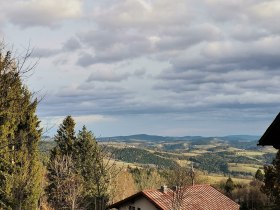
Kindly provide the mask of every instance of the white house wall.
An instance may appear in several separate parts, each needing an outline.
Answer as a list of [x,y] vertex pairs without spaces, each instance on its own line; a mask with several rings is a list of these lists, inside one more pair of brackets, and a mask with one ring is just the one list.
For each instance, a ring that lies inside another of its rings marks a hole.
[[158,210],[152,203],[145,198],[141,198],[137,200],[134,203],[126,204],[119,209],[120,210],[129,210],[129,206],[131,206],[135,207],[135,210],[139,210],[136,208],[140,208],[142,210]]

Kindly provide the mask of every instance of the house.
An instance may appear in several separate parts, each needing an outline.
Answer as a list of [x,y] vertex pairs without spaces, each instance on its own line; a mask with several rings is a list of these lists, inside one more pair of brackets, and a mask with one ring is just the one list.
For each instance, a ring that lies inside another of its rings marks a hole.
[[[170,189],[165,186],[161,187],[161,189],[153,190],[145,190],[137,193],[127,198],[109,206],[109,209],[128,210],[172,210],[176,204],[180,203],[180,209],[185,210],[239,210],[239,205],[235,202],[211,186],[209,185],[194,185],[183,188],[183,196],[176,196],[176,191]],[[176,198],[183,198],[180,200],[176,202]]]
[[258,145],[265,146],[272,146],[277,149],[280,149],[280,139],[279,141],[280,135],[280,113],[279,113],[271,124],[267,129],[263,135],[260,139]]

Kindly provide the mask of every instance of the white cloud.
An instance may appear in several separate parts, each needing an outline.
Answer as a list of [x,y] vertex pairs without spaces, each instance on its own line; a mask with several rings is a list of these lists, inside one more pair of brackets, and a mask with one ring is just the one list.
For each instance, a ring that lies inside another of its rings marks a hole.
[[81,124],[81,123],[83,124],[100,122],[109,121],[115,121],[115,119],[111,117],[107,117],[102,115],[82,115],[80,116],[73,116],[73,117],[75,121],[76,122]]
[[279,17],[280,17],[280,2],[277,0],[271,0],[273,1],[268,1],[262,2],[253,6],[252,9],[253,12],[255,12],[255,14],[261,18],[268,18],[273,20],[274,18]]
[[52,0],[14,0],[13,4],[7,3],[5,5],[5,9],[4,13],[10,21],[14,24],[24,28],[35,26],[56,26],[60,24],[63,20],[71,18],[76,18],[82,15],[82,0],[58,0],[60,1]]

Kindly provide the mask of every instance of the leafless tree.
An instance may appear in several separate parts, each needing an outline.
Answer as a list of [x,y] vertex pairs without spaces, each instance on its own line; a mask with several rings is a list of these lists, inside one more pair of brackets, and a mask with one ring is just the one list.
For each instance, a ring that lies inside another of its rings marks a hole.
[[52,171],[52,176],[56,178],[54,183],[56,186],[55,188],[49,195],[50,198],[55,198],[50,200],[50,201],[55,209],[72,209],[70,210],[80,209],[79,206],[82,190],[82,179],[75,172],[75,167],[72,158],[68,156],[64,155],[62,156],[58,156],[53,162],[50,166],[50,168]]
[[172,198],[171,205],[172,210],[181,210],[184,201],[187,196],[186,186],[194,185],[194,184],[196,176],[194,175],[196,175],[194,171],[193,166],[190,167],[192,168],[184,167],[177,167],[170,172],[167,178],[168,184],[173,187],[172,188]]

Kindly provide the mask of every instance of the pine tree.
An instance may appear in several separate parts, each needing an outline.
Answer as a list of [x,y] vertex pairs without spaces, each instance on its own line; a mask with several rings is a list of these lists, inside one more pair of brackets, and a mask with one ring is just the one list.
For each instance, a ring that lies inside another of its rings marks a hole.
[[84,125],[82,129],[78,134],[77,141],[75,145],[76,149],[76,164],[78,168],[80,174],[83,178],[84,182],[84,207],[87,209],[103,209],[105,204],[108,200],[108,193],[110,181],[110,172],[111,176],[115,176],[113,168],[109,162],[104,162],[105,154],[102,150],[97,143],[95,138],[91,131],[88,131]]
[[[76,209],[81,190],[81,183],[80,178],[75,167],[74,157],[75,153],[75,149],[74,145],[76,140],[75,131],[75,123],[71,116],[67,116],[63,121],[59,128],[55,137],[55,141],[57,145],[53,148],[47,168],[49,173],[47,174],[49,183],[46,189],[48,196],[48,202],[52,205],[54,209]],[[70,201],[74,201],[74,205],[70,205]],[[75,189],[75,193],[73,194],[73,189]]]
[[42,180],[43,176],[42,165],[39,160],[38,145],[39,140],[41,136],[41,130],[39,127],[39,122],[35,112],[37,105],[37,100],[31,102],[31,94],[26,90],[24,90],[24,97],[21,102],[21,115],[19,124],[15,133],[14,152],[13,156],[14,166],[13,180],[14,184],[12,194],[13,202],[13,209],[36,209],[38,205],[38,201],[42,192],[42,186],[41,188]]
[[226,182],[225,186],[225,190],[228,195],[231,196],[231,194],[235,187],[234,184],[233,179],[232,181],[231,177],[229,177]]
[[37,100],[32,100],[32,95],[22,83],[20,75],[20,71],[17,66],[15,59],[13,59],[10,52],[7,52],[4,57],[2,50],[0,53],[0,111],[0,172],[0,208],[9,209],[35,209],[38,207],[38,203],[42,189],[41,187],[42,177],[42,166],[39,160],[38,151],[38,144],[41,134],[41,130],[39,127],[39,122],[36,114]]
[[51,160],[55,158],[56,156],[60,156],[64,155],[72,157],[74,153],[74,144],[76,139],[75,132],[75,123],[72,117],[71,116],[67,116],[63,121],[58,130],[57,129],[57,134],[54,139],[57,145],[56,146],[51,152],[51,156],[50,158]]
[[12,63],[11,55],[8,51],[4,57],[1,51],[0,56],[0,95],[1,93],[0,102],[0,165],[0,189],[1,187],[0,196],[0,207],[4,207],[8,208],[11,204],[10,193],[12,186],[7,179],[9,178],[13,171],[13,162],[12,155],[11,151],[14,146],[13,141],[15,137],[15,130],[17,129],[18,121],[18,115],[19,111],[18,102],[21,98],[20,94],[22,85],[19,77],[16,73],[16,69],[11,67]]

